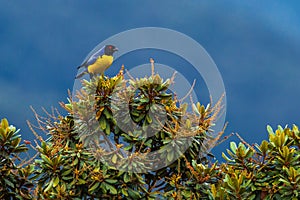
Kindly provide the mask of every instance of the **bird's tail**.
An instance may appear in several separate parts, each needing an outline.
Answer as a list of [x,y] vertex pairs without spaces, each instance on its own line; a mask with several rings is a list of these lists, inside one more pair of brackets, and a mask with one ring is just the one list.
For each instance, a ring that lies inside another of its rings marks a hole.
[[87,61],[84,62],[84,63],[77,67],[77,69],[79,69],[83,67],[86,67],[87,65]]
[[79,79],[80,78],[89,72],[85,71],[83,71],[83,72],[76,76],[75,79]]

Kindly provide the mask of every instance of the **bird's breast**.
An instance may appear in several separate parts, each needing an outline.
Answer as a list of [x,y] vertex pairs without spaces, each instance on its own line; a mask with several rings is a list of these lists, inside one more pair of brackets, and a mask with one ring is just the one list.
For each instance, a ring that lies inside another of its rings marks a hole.
[[96,74],[103,74],[106,69],[112,64],[113,60],[113,56],[110,56],[104,55],[100,57],[96,60],[96,62],[88,66],[88,68],[87,68],[89,73]]

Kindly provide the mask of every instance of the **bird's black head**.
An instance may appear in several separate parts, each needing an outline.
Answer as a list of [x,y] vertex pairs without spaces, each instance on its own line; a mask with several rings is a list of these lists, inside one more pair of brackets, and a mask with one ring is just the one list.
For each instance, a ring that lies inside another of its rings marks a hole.
[[106,45],[105,47],[104,54],[107,55],[113,55],[114,52],[119,50],[114,46],[112,45]]

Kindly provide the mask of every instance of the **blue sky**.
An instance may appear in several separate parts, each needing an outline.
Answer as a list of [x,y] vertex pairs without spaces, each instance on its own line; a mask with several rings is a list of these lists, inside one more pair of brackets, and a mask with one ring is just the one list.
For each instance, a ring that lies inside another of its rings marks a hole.
[[[31,105],[38,110],[42,107],[48,109],[52,106],[59,107],[58,101],[66,101],[68,89],[72,89],[77,66],[96,45],[112,35],[129,29],[149,26],[169,28],[183,33],[194,39],[203,46],[210,55],[218,67],[223,79],[227,93],[227,120],[229,124],[225,134],[238,131],[249,143],[258,142],[267,138],[266,125],[269,124],[273,126],[299,124],[300,115],[300,78],[300,15],[298,11],[300,7],[299,1],[212,1],[142,1],[90,1],[86,4],[82,1],[0,1],[0,113],[0,118],[7,117],[10,122],[22,129],[23,138],[29,139],[33,137],[26,124],[27,119],[33,121],[33,115],[29,107]],[[111,68],[107,75],[113,75],[117,71]],[[229,143],[224,143],[219,149],[227,147]],[[136,60],[145,59],[137,56]]]

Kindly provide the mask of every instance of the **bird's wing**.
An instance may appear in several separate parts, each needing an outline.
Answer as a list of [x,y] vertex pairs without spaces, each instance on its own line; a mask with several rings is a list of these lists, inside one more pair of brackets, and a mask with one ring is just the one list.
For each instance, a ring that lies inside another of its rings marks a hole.
[[95,53],[91,55],[85,63],[85,66],[88,66],[96,62],[97,58],[100,56],[104,55],[104,52],[105,46],[103,47],[95,52]]

